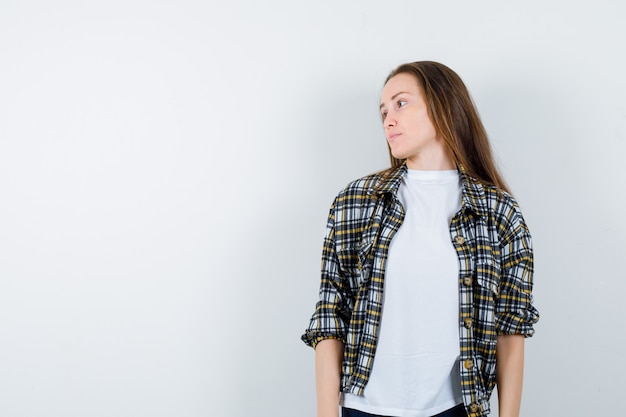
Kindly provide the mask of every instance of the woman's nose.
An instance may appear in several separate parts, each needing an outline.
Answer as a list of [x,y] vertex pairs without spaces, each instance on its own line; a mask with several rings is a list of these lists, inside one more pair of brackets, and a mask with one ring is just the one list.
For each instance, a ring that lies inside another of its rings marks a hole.
[[387,113],[384,123],[385,127],[391,127],[395,126],[397,122],[394,113],[390,111],[390,112]]

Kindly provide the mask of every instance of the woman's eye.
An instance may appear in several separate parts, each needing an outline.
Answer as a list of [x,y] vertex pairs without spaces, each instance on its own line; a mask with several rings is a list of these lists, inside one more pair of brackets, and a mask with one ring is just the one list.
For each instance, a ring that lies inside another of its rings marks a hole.
[[383,121],[384,121],[388,113],[389,112],[385,111],[381,113],[381,117]]
[[403,107],[408,103],[404,100],[399,100],[397,103],[398,107]]

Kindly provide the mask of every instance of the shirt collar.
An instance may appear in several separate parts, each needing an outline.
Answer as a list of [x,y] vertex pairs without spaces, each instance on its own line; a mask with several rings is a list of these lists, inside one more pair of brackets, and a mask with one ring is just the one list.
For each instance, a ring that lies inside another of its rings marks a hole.
[[406,161],[403,164],[393,170],[392,172],[385,176],[375,189],[375,194],[381,195],[387,193],[396,193],[402,181],[402,178],[407,174],[407,170]]
[[483,184],[469,174],[462,165],[458,165],[458,169],[462,186],[462,209],[469,209],[477,214],[485,217],[488,211],[485,192]]
[[[458,165],[458,170],[462,187],[462,209],[468,209],[481,216],[485,216],[488,211],[485,192],[483,185],[478,180],[471,176],[462,165]],[[402,181],[402,179],[407,173],[408,169],[405,162],[398,167],[382,180],[376,188],[375,193],[379,195],[387,193],[396,193]]]

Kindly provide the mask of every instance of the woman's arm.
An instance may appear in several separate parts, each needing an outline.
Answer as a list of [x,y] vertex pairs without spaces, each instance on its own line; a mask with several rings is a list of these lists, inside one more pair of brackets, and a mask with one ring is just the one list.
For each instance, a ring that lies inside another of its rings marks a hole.
[[524,359],[524,335],[500,335],[497,337],[496,356],[496,374],[499,408],[499,417],[519,417],[522,390]]
[[344,343],[336,339],[326,339],[321,341],[316,345],[315,352],[315,357],[317,404],[317,417],[339,417],[339,400],[340,384],[341,366],[344,349]]
[[500,417],[518,417],[521,403],[524,361],[524,339],[534,334],[534,325],[539,319],[538,311],[533,305],[532,291],[533,287],[534,259],[531,236],[518,205],[513,198],[504,198],[496,210],[497,228],[500,233],[501,270],[496,307],[497,344],[496,349],[496,377]]

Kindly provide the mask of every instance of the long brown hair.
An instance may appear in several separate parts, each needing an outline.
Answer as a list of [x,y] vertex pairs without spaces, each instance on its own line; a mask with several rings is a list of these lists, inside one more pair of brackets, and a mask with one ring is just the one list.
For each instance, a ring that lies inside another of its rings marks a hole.
[[[421,87],[426,101],[429,115],[438,134],[443,138],[457,165],[462,165],[464,169],[469,175],[486,184],[494,186],[503,191],[510,192],[507,185],[495,164],[488,136],[467,88],[459,76],[452,70],[441,63],[430,61],[419,61],[400,65],[394,69],[385,80],[385,84],[393,77],[401,73],[406,73],[414,76]],[[389,152],[391,163],[391,169],[399,167],[404,161],[393,157],[390,147]]]

